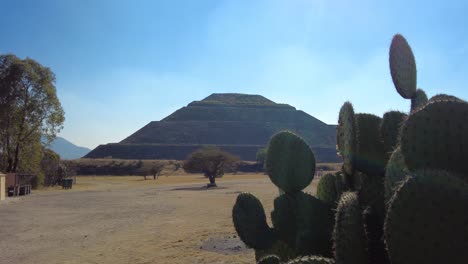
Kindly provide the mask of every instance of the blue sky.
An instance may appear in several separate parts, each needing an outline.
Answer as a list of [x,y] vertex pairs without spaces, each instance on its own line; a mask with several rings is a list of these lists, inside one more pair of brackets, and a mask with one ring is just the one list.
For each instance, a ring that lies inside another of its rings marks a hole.
[[58,94],[66,113],[65,129],[59,134],[78,145],[94,148],[96,145],[120,141],[152,120],[159,120],[192,101],[201,99],[213,93],[230,92],[260,94],[277,102],[290,104],[328,123],[336,123],[338,111],[344,101],[349,100],[354,104],[356,112],[368,112],[380,115],[389,110],[408,110],[409,102],[398,95],[393,87],[388,66],[388,47],[394,33],[402,33],[413,48],[418,68],[418,86],[426,91],[429,96],[439,93],[449,93],[468,100],[468,34],[467,1],[408,1],[250,0],[214,1],[194,0],[188,1],[116,0],[0,0],[0,53],[13,53],[23,58],[28,56],[51,68],[57,77],[56,84]]

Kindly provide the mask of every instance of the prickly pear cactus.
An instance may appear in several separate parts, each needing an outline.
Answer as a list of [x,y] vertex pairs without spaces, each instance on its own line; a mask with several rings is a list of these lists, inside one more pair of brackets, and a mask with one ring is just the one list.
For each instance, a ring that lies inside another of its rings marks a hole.
[[341,197],[337,207],[335,224],[333,236],[334,246],[334,251],[335,259],[337,264],[343,263],[344,264],[367,264],[369,258],[367,250],[367,245],[364,228],[362,214],[357,194],[352,192],[345,192]]
[[267,223],[264,209],[261,203],[254,195],[247,193],[243,193],[237,196],[236,202],[233,208],[232,216],[235,228],[241,239],[248,247],[259,249],[265,249],[270,248],[277,238],[274,233]]
[[452,101],[434,101],[427,104],[423,107],[412,113],[404,123],[402,128],[401,143],[401,150],[406,164],[409,170],[413,171],[425,168],[446,170],[461,173],[467,182],[468,180],[468,103],[461,101],[454,100]]
[[364,209],[363,214],[364,228],[367,242],[367,246],[369,257],[369,262],[371,263],[388,264],[389,262],[388,256],[384,242],[383,237],[383,233],[384,217],[381,213],[372,206],[369,206]]
[[393,195],[395,190],[399,185],[399,184],[403,182],[408,174],[408,171],[405,164],[403,155],[402,155],[400,147],[399,147],[394,150],[387,164],[385,175],[384,186],[384,191],[385,201],[388,202]]
[[337,188],[338,181],[341,179],[337,179],[336,175],[331,173],[328,173],[321,177],[317,186],[316,197],[321,200],[333,206],[335,206],[339,197],[339,194]]
[[400,133],[400,128],[403,122],[407,116],[406,114],[398,111],[389,111],[384,114],[379,129],[380,136],[383,142],[386,153],[391,153],[396,146],[397,146]]
[[409,99],[413,98],[413,97],[416,92],[417,80],[417,75],[416,64],[414,56],[410,46],[404,37],[399,34],[397,34],[393,37],[390,48],[389,57],[390,69],[393,82],[399,94],[404,98]]
[[411,99],[411,111],[414,111],[419,108],[425,105],[428,101],[428,99],[426,93],[421,89],[417,89],[414,95]]
[[264,257],[257,262],[257,264],[279,264],[281,263],[279,258],[277,256],[273,255],[269,255]]
[[356,147],[355,166],[356,170],[372,175],[383,175],[387,157],[384,146],[380,137],[380,128],[381,118],[371,114],[356,114],[355,117],[356,139]]
[[274,135],[271,139],[268,148],[266,163],[266,170],[272,182],[283,191],[287,193],[300,191],[309,185],[313,179],[315,172],[315,158],[310,148],[303,139],[291,132],[283,131]]
[[335,264],[335,262],[333,259],[321,257],[322,256],[305,256],[307,257],[302,257],[291,261],[286,264]]
[[331,256],[331,236],[333,229],[333,223],[334,223],[332,207],[326,203],[308,194],[299,192],[293,195],[285,194],[277,197],[274,202],[274,210],[271,214],[272,222],[276,232],[281,240],[286,242],[291,247],[297,249],[300,255],[306,255],[315,254],[325,256]]
[[337,130],[337,139],[338,149],[340,154],[343,159],[343,169],[346,174],[351,175],[354,173],[354,157],[356,145],[355,129],[354,110],[352,104],[349,102],[345,102],[340,110],[338,123]]
[[468,215],[466,211],[468,207],[468,185],[459,176],[444,171],[426,170],[420,170],[412,174],[398,189],[390,202],[385,223],[385,239],[391,263],[396,264],[423,263],[431,264],[442,263],[467,263],[468,257]]
[[429,102],[440,101],[448,100],[451,101],[457,100],[458,101],[464,101],[459,98],[451,95],[443,94],[438,94],[436,95],[435,95],[429,99]]

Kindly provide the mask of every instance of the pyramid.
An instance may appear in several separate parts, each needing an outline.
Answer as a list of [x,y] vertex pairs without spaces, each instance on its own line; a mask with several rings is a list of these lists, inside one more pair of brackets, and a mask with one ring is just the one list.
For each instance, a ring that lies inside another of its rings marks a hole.
[[336,142],[336,126],[328,125],[312,116],[289,105],[276,103],[260,95],[236,94],[228,93],[226,94],[213,94],[200,101],[195,101],[181,108],[160,121],[153,121],[118,143],[112,143],[99,146],[87,154],[84,158],[104,158],[109,157],[123,159],[168,159],[183,160],[193,151],[205,145],[213,145],[239,156],[243,160],[255,160],[256,154],[259,149],[265,147],[272,135],[282,130],[289,130],[298,134],[307,142],[314,152],[319,162],[340,162],[335,150]]

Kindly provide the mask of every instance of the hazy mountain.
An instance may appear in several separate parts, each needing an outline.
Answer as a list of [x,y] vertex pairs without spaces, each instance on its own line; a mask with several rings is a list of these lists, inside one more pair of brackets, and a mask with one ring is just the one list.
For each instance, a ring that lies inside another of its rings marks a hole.
[[83,147],[77,146],[69,141],[61,137],[57,137],[51,144],[50,147],[52,150],[59,154],[62,159],[75,159],[80,158],[84,156],[89,152],[90,152],[90,149]]

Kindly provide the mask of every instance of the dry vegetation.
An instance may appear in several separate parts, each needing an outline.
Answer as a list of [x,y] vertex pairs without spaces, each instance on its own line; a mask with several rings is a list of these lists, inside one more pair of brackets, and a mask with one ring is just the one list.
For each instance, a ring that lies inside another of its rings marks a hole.
[[[265,174],[228,174],[218,180],[219,188],[208,190],[202,188],[208,180],[201,175],[164,175],[155,180],[145,180],[138,176],[112,176],[104,177],[82,176],[77,177],[77,183],[72,190],[63,190],[57,187],[39,190],[27,197],[8,199],[0,204],[0,218],[4,224],[0,226],[0,244],[1,254],[0,263],[138,263],[254,263],[254,252],[245,248],[243,244],[237,237],[232,222],[231,213],[232,207],[239,192],[250,192],[255,194],[265,206],[268,215],[272,208],[273,199],[277,196],[278,191]],[[316,180],[306,191],[315,192]]]

